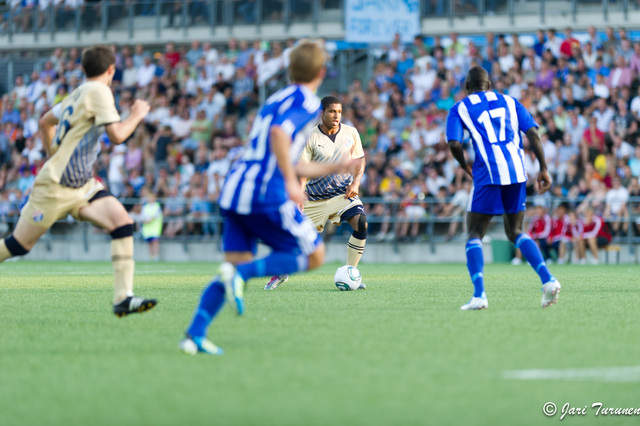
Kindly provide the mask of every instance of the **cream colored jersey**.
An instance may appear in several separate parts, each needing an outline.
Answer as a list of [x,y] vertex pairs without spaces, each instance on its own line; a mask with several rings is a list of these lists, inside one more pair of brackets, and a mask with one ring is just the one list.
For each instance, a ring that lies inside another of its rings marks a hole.
[[[322,132],[319,125],[315,127],[308,137],[307,143],[300,156],[300,162],[334,163],[342,162],[344,158],[356,159],[364,157],[364,153],[360,137],[356,129],[350,125],[341,124],[338,132],[333,135],[328,135]],[[309,200],[313,201],[327,199],[346,193],[346,189],[353,179],[352,174],[348,173],[327,175],[319,178],[309,180],[305,189]]]
[[36,181],[52,181],[69,188],[79,188],[85,185],[93,176],[93,166],[95,162],[100,148],[99,139],[103,132],[105,125],[120,121],[120,116],[117,111],[112,93],[109,87],[102,83],[93,81],[84,83],[76,89],[61,103],[58,127],[51,148],[52,155],[37,176]]

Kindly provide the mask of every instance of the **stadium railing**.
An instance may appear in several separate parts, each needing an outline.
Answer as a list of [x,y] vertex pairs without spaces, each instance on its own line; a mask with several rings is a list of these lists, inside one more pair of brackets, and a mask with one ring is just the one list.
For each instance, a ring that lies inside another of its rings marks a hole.
[[[174,28],[186,33],[191,27],[209,27],[212,34],[219,28],[247,25],[255,26],[277,24],[287,27],[292,24],[311,23],[316,31],[319,24],[325,22],[339,22],[344,24],[345,0],[128,0],[102,0],[84,4],[74,9],[65,9],[64,3],[50,6],[43,10],[38,7],[10,6],[13,2],[5,0],[0,5],[0,37],[6,33],[11,41],[13,34],[32,33],[35,41],[49,34],[53,39],[56,33],[65,32],[76,33],[79,41],[83,33],[102,32],[106,41],[107,32],[115,30],[128,33],[129,41],[135,42],[134,33],[139,30],[154,30],[158,40],[165,29]],[[608,21],[609,13],[621,13],[624,20],[628,20],[628,14],[638,8],[638,2],[627,0],[419,0],[421,18],[449,20],[451,27],[455,18],[468,16],[485,17],[499,15],[511,17],[504,21],[514,23],[515,17],[524,15],[537,16],[540,24],[544,24],[546,19],[558,16],[569,18],[571,23],[576,23],[578,14],[598,15],[604,21]],[[494,29],[498,31],[510,31],[507,27]],[[319,34],[327,38],[331,34]]]
[[[440,200],[429,197],[418,199],[363,197],[361,201],[365,204],[368,215],[369,229],[368,244],[375,244],[380,242],[391,243],[396,250],[399,244],[415,242],[425,242],[429,244],[431,252],[435,252],[437,244],[449,241],[446,232],[450,223],[455,222],[462,224],[451,241],[462,243],[465,239],[464,229],[465,211],[449,217],[438,216],[435,211],[439,204],[451,202],[452,197]],[[181,201],[158,199],[162,205],[170,204],[174,206],[178,205],[180,210],[177,215],[164,217],[163,221],[165,228],[172,223],[182,223],[179,232],[173,237],[162,236],[162,240],[180,241],[185,244],[193,242],[220,242],[223,220],[216,202],[208,202],[209,212],[202,215],[192,214],[189,210],[190,200],[186,199]],[[109,239],[107,234],[85,222],[79,223],[70,217],[58,221],[43,238],[45,244],[50,241],[82,241],[87,249],[90,241],[105,241]],[[635,245],[640,243],[640,231],[636,231],[636,223],[640,223],[640,197],[630,197],[627,203],[629,215],[626,219],[628,229],[625,236],[615,236],[612,243],[626,247],[630,254],[634,253]],[[0,202],[0,235],[7,236],[15,226],[22,203],[4,200]],[[404,223],[419,223],[420,231],[416,239],[398,239],[395,235],[395,226]],[[345,224],[335,229],[329,226],[325,232],[325,238],[348,238],[350,228]],[[407,205],[422,205],[426,213],[418,218],[405,218],[401,212]],[[574,208],[585,200],[554,197],[545,201],[547,206],[554,208],[561,203],[566,203]],[[138,224],[138,238],[140,229],[139,218],[135,212],[135,207],[141,205],[142,200],[137,198],[121,199]],[[503,224],[502,217],[495,217],[487,234],[503,235],[502,228]],[[384,223],[388,223],[390,235],[382,241],[375,236]],[[532,209],[541,199],[532,196],[528,201],[528,213],[532,213]],[[374,214],[378,205],[383,206],[384,214]],[[188,231],[188,225],[193,226],[193,232]]]
[[0,30],[11,38],[13,34],[24,33],[33,33],[35,38],[59,32],[76,32],[79,39],[81,34],[95,31],[105,33],[110,30],[127,31],[132,41],[136,30],[147,29],[155,29],[157,36],[166,28],[176,28],[185,31],[192,27],[209,27],[213,33],[216,29],[238,25],[257,25],[275,23],[287,25],[306,22],[316,25],[321,22],[340,22],[343,17],[343,0],[259,0],[248,1],[228,0],[180,0],[176,1],[158,0],[102,0],[97,2],[85,3],[73,9],[65,7],[64,3],[49,6],[42,11],[39,7],[11,7],[11,2],[0,2],[0,17],[5,17],[0,23]]

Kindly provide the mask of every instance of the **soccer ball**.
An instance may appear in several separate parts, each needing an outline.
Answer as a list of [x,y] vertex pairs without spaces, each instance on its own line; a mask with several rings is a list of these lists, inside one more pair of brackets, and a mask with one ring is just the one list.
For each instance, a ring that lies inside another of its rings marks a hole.
[[356,290],[358,289],[362,281],[362,277],[360,272],[355,266],[346,265],[339,268],[338,269],[335,274],[334,279],[335,284],[339,290],[343,291]]

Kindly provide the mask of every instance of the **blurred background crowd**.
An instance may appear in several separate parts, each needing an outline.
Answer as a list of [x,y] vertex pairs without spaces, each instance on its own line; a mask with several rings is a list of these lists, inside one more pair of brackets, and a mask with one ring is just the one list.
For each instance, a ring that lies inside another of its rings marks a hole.
[[[608,224],[609,232],[618,238],[638,232],[634,218],[640,211],[640,203],[629,203],[629,197],[640,196],[640,129],[640,42],[631,41],[624,28],[590,29],[576,38],[570,29],[540,31],[524,44],[517,35],[487,34],[477,43],[454,33],[447,37],[416,37],[412,43],[403,45],[397,37],[384,47],[369,81],[351,80],[347,93],[331,93],[343,101],[343,122],[359,129],[368,164],[361,185],[361,196],[377,198],[366,206],[373,225],[372,238],[410,240],[426,238],[424,218],[439,218],[437,231],[444,239],[457,238],[465,226],[462,219],[472,185],[449,152],[444,133],[448,110],[466,95],[463,84],[466,71],[476,64],[488,70],[494,90],[514,96],[533,114],[539,126],[549,170],[554,182],[550,195],[534,197],[532,204],[552,209],[552,200],[563,200],[580,215],[589,207]],[[134,98],[146,98],[152,105],[151,112],[126,145],[113,147],[103,135],[102,148],[95,169],[96,176],[135,213],[139,206],[129,200],[140,197],[146,187],[162,201],[166,237],[188,234],[207,237],[219,232],[219,224],[214,220],[219,190],[232,161],[240,154],[259,104],[258,88],[281,86],[294,40],[269,42],[230,39],[224,47],[194,40],[189,46],[169,44],[158,50],[141,46],[112,46],[118,62],[112,90],[121,116],[126,117]],[[0,216],[6,220],[16,216],[45,157],[38,131],[38,118],[84,81],[78,48],[53,51],[41,70],[16,77],[14,87],[2,95],[0,145]],[[535,178],[539,167],[525,137],[524,144],[530,196],[535,196]]]

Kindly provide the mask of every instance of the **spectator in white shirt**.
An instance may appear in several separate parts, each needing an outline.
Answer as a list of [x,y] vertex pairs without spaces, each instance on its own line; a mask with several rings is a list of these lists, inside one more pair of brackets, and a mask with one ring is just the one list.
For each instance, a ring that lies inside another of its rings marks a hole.
[[514,65],[515,61],[514,56],[510,53],[507,45],[501,45],[499,48],[499,55],[498,59],[500,66],[500,70],[505,74],[509,72]]
[[613,188],[607,192],[605,200],[606,204],[603,217],[610,224],[612,236],[617,234],[621,229],[624,235],[628,229],[628,215],[627,202],[629,199],[629,193],[627,189],[622,186],[622,182],[620,177],[616,176],[613,180]]
[[545,50],[548,49],[550,50],[554,57],[559,58],[561,53],[560,50],[563,40],[557,37],[555,29],[549,29],[547,32],[547,40],[544,45]]
[[203,93],[207,93],[211,90],[211,86],[215,83],[213,76],[208,76],[206,68],[202,67],[199,72],[198,76],[196,79],[196,83],[197,87],[201,89]]
[[447,187],[448,185],[444,177],[440,176],[435,168],[431,168],[428,173],[428,175],[425,181],[428,190],[431,196],[436,197],[440,188],[443,187]]
[[224,181],[225,177],[229,170],[231,162],[227,157],[228,149],[221,146],[216,146],[210,156],[211,160],[207,170],[208,182],[208,193],[213,196],[216,196],[219,192]]
[[134,65],[133,58],[129,57],[125,59],[125,68],[122,75],[122,85],[125,90],[130,90],[135,89],[137,82],[137,76],[138,70]]
[[27,87],[24,83],[24,78],[22,75],[18,75],[15,79],[15,84],[13,89],[12,92],[16,94],[17,99],[21,99],[26,97],[27,95]]
[[235,65],[230,62],[226,54],[222,54],[220,60],[214,68],[214,77],[215,81],[222,82],[228,82],[234,77],[235,73]]
[[598,74],[596,78],[596,82],[593,87],[595,96],[600,98],[607,99],[609,98],[610,92],[609,87],[607,86],[605,78],[602,74]]
[[54,82],[51,76],[47,74],[44,78],[44,83],[43,87],[46,94],[48,104],[52,106],[57,92],[58,84]]
[[152,63],[150,54],[144,57],[144,62],[142,66],[138,68],[137,77],[137,84],[139,88],[144,88],[148,86],[152,81],[155,75],[156,69],[156,65]]
[[37,133],[39,129],[38,122],[34,117],[28,115],[27,111],[22,111],[20,115],[21,122],[23,123],[23,135],[25,138],[32,137]]
[[188,109],[184,109],[176,116],[172,119],[171,124],[172,133],[178,140],[182,140],[188,138],[191,131],[191,127],[193,120],[190,118]]
[[517,100],[520,100],[522,96],[522,92],[527,90],[528,85],[522,81],[522,77],[520,73],[516,73],[512,84],[508,90],[509,97],[510,96]]
[[219,53],[218,53],[217,49],[211,47],[211,43],[207,42],[206,41],[203,45],[202,52],[202,56],[207,64],[214,64],[218,61],[219,57]]
[[40,97],[42,93],[45,89],[44,84],[39,78],[38,72],[34,71],[31,76],[31,83],[27,87],[27,91],[26,95],[29,102],[35,102]]
[[586,43],[584,46],[583,52],[582,56],[584,61],[587,68],[594,68],[595,66],[596,61],[597,57],[597,53],[591,43]]
[[430,91],[433,87],[437,77],[435,70],[433,70],[430,62],[425,62],[425,68],[417,68],[418,72],[413,74],[410,78],[414,86],[413,95],[414,104],[420,104],[425,98],[425,92]]
[[601,131],[605,133],[609,131],[610,122],[614,117],[615,113],[613,109],[607,105],[605,98],[600,97],[597,101],[597,105],[592,115],[596,118],[597,122],[597,128]]

